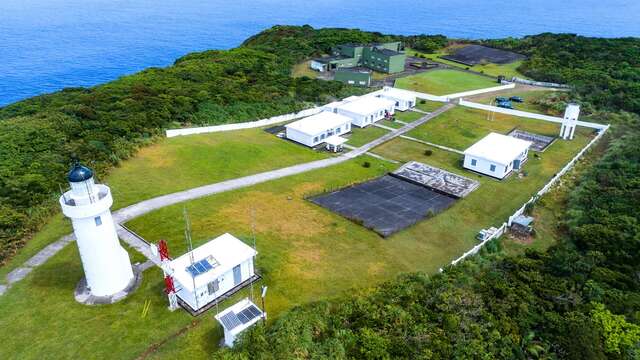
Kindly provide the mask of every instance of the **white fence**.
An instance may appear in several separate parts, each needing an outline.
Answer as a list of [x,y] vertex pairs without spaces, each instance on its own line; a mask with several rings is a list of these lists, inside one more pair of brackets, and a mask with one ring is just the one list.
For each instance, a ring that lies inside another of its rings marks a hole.
[[299,112],[282,115],[250,122],[201,127],[192,128],[176,129],[167,130],[166,135],[168,138],[177,136],[229,131],[260,127],[271,125],[317,114],[322,111],[320,107],[315,107],[309,109],[303,110]]
[[445,95],[443,97],[448,99],[448,100],[481,94],[499,91],[511,89],[515,88],[516,84],[514,83],[508,83],[510,84],[475,90],[468,91],[456,93]]
[[[527,112],[519,110],[509,109],[499,107],[483,104],[476,103],[460,99],[459,101],[459,105],[463,106],[487,111],[515,116],[535,119],[557,123],[562,123],[563,119],[562,118],[539,114]],[[577,125],[600,130],[606,128],[607,125],[581,121],[577,121]]]
[[536,86],[540,87],[555,88],[565,89],[569,89],[572,88],[568,85],[556,83],[544,82],[534,81],[520,78],[516,77],[513,77],[511,81],[515,83],[517,83]]
[[450,265],[455,265],[466,258],[475,254],[488,242],[501,236],[511,224],[516,217],[522,215],[528,205],[536,202],[539,198],[550,190],[559,181],[561,177],[574,167],[577,162],[584,154],[594,144],[604,136],[605,132],[609,129],[609,125],[605,125],[599,132],[597,136],[593,139],[570,161],[539,191],[510,216],[507,222],[502,224],[496,233],[495,233],[468,251],[458,258],[452,261]]

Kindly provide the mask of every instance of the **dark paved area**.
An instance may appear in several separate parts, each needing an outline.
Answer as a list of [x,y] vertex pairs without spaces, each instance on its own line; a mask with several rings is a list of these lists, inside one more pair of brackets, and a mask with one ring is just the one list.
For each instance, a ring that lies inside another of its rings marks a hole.
[[506,64],[525,59],[526,56],[512,52],[478,45],[469,45],[457,50],[454,54],[443,56],[441,58],[464,64],[470,66],[476,65],[486,61],[487,62],[498,64]]
[[541,152],[545,150],[555,139],[554,137],[546,136],[515,129],[508,134],[510,136],[527,141],[529,141],[533,143],[530,148],[530,149],[534,151]]
[[377,179],[330,193],[317,196],[310,199],[314,203],[333,211],[349,219],[360,223],[364,226],[375,231],[385,237],[406,228],[427,217],[430,213],[436,214],[450,207],[457,200],[452,197],[446,196],[416,184],[405,181],[401,179],[387,175]]

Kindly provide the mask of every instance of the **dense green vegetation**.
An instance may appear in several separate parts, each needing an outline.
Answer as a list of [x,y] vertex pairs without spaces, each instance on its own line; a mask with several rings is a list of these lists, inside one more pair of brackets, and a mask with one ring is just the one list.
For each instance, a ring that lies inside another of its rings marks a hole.
[[581,96],[583,101],[590,103],[598,109],[616,110],[618,109],[640,113],[640,38],[600,39],[569,34],[554,34],[546,33],[519,39],[512,38],[486,41],[489,45],[503,48],[525,54],[530,58],[517,69],[527,76],[540,81],[568,83],[575,87],[575,92]]

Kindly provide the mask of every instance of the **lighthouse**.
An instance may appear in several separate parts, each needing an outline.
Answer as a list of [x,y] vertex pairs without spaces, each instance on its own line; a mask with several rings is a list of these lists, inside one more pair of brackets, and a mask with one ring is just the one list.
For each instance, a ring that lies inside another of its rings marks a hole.
[[68,179],[71,189],[63,194],[59,200],[64,215],[71,219],[85,275],[87,291],[94,297],[113,297],[122,292],[132,284],[134,277],[128,253],[120,245],[115,226],[110,210],[113,200],[109,186],[95,183],[92,169],[76,163],[68,174]]
[[567,105],[561,127],[560,132],[560,138],[567,140],[572,140],[574,137],[578,119],[580,111],[580,106],[574,103],[571,103]]

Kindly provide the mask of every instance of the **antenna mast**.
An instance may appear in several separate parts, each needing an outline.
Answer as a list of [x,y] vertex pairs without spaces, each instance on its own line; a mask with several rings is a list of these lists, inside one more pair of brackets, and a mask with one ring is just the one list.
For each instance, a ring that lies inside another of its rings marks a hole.
[[[186,205],[183,209],[183,213],[185,224],[185,237],[187,244],[190,262],[190,266],[194,264],[194,260],[192,240],[191,233],[191,226],[186,207]],[[194,297],[197,309],[199,307],[198,303],[195,276],[192,275],[193,287]]]

